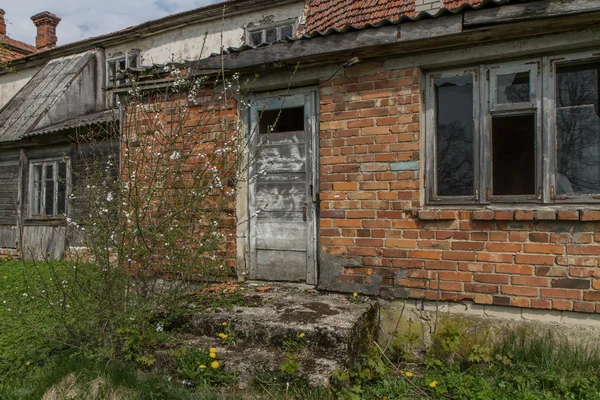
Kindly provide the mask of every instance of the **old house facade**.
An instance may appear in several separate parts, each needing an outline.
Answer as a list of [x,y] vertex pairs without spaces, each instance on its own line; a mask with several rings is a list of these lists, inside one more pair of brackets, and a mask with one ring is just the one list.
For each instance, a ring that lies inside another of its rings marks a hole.
[[[188,14],[156,21],[104,38],[67,46],[63,51],[105,42],[106,80],[122,61],[128,69],[168,61],[171,43],[181,43],[182,60],[195,59],[189,74],[199,76],[222,69],[250,76],[257,74],[245,123],[252,153],[247,179],[237,193],[236,268],[239,279],[305,282],[327,290],[364,293],[383,297],[509,307],[533,313],[550,311],[600,312],[600,224],[600,122],[599,111],[600,63],[600,6],[593,0],[487,1],[401,0],[374,6],[366,2],[315,0],[290,3],[257,27],[247,25],[264,12],[231,15],[233,38],[243,36],[248,46],[230,49],[224,56],[210,56],[220,38],[202,34],[204,27],[218,23],[220,7],[202,9],[213,19],[180,42],[175,39]],[[292,18],[298,18],[295,38],[285,39]],[[150,34],[151,29],[164,23],[174,30]],[[148,37],[124,40],[132,31]]]

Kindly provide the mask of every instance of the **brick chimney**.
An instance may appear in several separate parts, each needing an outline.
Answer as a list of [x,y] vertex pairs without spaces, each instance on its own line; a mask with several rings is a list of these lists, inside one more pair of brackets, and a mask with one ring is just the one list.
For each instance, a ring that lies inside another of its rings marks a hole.
[[57,39],[56,32],[56,28],[61,19],[55,15],[47,11],[45,11],[30,17],[37,29],[36,46],[37,50],[44,50],[56,47]]
[[6,34],[6,25],[4,15],[5,15],[5,11],[2,9],[0,9],[0,35],[5,36]]

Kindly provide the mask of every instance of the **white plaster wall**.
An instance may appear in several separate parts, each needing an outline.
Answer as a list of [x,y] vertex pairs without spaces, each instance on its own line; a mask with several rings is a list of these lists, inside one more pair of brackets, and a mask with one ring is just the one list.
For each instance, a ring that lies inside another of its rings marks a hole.
[[223,32],[223,44],[225,48],[241,46],[244,42],[244,27],[251,23],[257,25],[267,16],[273,16],[272,22],[295,18],[299,18],[303,15],[304,0],[255,12],[237,15],[233,17],[226,17],[224,23],[219,19],[187,26],[164,32],[155,34],[149,37],[134,40],[106,48],[106,56],[110,57],[115,53],[127,51],[136,48],[141,49],[142,65],[160,64],[171,61],[195,60],[208,56],[212,53],[219,53],[221,45],[221,32]]
[[16,72],[0,75],[0,107],[3,107],[35,74],[41,67],[37,67],[33,68],[25,69]]

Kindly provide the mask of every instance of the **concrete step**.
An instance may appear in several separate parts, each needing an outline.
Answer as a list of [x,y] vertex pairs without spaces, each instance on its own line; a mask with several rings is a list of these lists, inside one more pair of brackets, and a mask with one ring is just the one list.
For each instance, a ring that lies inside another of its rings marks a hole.
[[[308,378],[314,384],[324,384],[333,370],[347,367],[373,342],[378,319],[378,303],[367,298],[328,293],[291,285],[270,284],[268,291],[264,292],[264,286],[258,291],[259,286],[245,285],[242,291],[243,299],[229,310],[222,308],[198,310],[185,315],[185,323],[179,328],[191,345],[201,347],[216,346],[227,361],[224,365],[227,369],[241,371],[243,376],[249,377],[258,373],[279,371],[281,364],[286,361],[286,353],[292,354],[297,360],[299,374]],[[228,333],[228,339],[219,339],[219,333]]]

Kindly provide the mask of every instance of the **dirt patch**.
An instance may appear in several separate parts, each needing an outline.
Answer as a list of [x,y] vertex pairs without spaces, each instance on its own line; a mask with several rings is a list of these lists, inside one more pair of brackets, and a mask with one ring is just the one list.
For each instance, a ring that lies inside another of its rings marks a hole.
[[332,309],[328,304],[319,302],[311,302],[303,305],[303,309],[291,308],[285,308],[279,320],[283,322],[314,323],[323,317],[326,316],[339,314],[339,311]]

